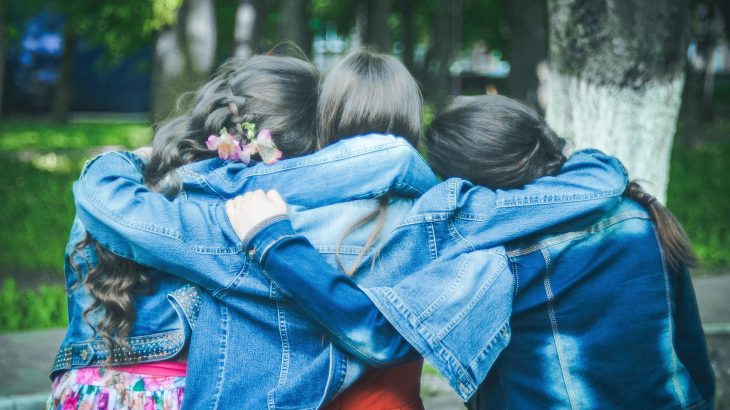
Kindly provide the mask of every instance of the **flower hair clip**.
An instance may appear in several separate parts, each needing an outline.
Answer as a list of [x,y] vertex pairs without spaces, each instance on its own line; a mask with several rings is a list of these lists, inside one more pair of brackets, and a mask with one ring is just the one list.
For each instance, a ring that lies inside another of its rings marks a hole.
[[259,154],[264,163],[271,165],[277,162],[283,155],[276,147],[271,137],[271,133],[269,129],[262,129],[256,136],[255,128],[255,124],[243,122],[240,129],[246,135],[242,135],[250,142],[242,147],[239,141],[227,132],[226,127],[221,130],[220,136],[214,135],[210,135],[206,143],[209,150],[213,151],[217,150],[220,158],[224,160],[238,160],[246,164],[250,162],[251,155]]

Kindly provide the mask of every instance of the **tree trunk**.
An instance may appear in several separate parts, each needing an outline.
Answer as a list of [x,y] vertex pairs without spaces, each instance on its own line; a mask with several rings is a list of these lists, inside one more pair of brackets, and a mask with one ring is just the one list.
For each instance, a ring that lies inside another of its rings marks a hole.
[[61,124],[67,122],[70,110],[70,105],[72,101],[74,57],[77,39],[72,29],[68,27],[71,23],[67,23],[66,27],[64,30],[63,47],[61,53],[57,79],[52,102],[51,117],[53,122]]
[[413,21],[413,11],[415,3],[415,0],[401,0],[397,2],[402,16],[403,32],[403,48],[402,59],[404,64],[412,74],[414,72],[414,61],[415,39],[415,33]]
[[2,105],[4,94],[4,87],[6,58],[5,35],[5,0],[0,0],[0,128],[2,124],[1,116],[2,118]]
[[[451,57],[448,64],[449,68],[453,62],[458,61],[461,57],[462,38],[463,36],[463,18],[462,14],[463,8],[463,0],[451,0],[451,22],[450,29],[451,33],[450,42]],[[461,77],[459,77],[452,79],[451,74],[449,69],[448,77],[451,88],[450,91],[452,98],[454,98],[460,95],[462,88]]]
[[369,4],[370,0],[356,0],[356,17],[355,28],[356,32],[355,39],[356,42],[354,46],[356,48],[365,47],[369,42],[368,24],[369,16]]
[[239,0],[239,5],[236,13],[234,35],[235,46],[234,53],[234,57],[245,59],[249,58],[257,52],[263,29],[266,17],[265,8],[265,0]]
[[370,0],[370,9],[368,21],[369,26],[368,31],[368,45],[379,52],[384,53],[390,53],[392,48],[391,41],[391,36],[390,29],[388,25],[388,19],[390,15],[390,0]]
[[515,0],[506,2],[509,26],[511,35],[509,49],[509,61],[511,65],[507,88],[510,96],[526,102],[535,108],[539,108],[538,97],[539,80],[537,72],[538,65],[547,60],[548,46],[547,15],[547,4],[545,0]]
[[550,69],[546,118],[551,127],[561,136],[573,140],[576,149],[594,147],[616,156],[625,164],[632,179],[642,180],[645,189],[664,203],[668,179],[669,159],[683,88],[689,18],[689,0],[659,0],[652,2],[637,0],[548,0],[548,9],[550,18],[549,49]]
[[178,100],[184,93],[196,90],[209,76],[215,64],[216,30],[216,21],[213,0],[185,0],[178,11],[176,25],[162,29],[158,34],[155,46],[155,50],[152,89],[152,120],[156,123],[164,120],[176,113]]
[[428,67],[429,74],[433,76],[434,91],[432,100],[437,112],[445,108],[449,102],[451,93],[450,86],[451,81],[450,70],[453,54],[451,46],[450,25],[451,5],[449,0],[439,0],[439,10],[438,14],[439,18],[436,19],[435,31],[434,54],[436,61],[435,68]]
[[311,56],[312,39],[311,32],[307,24],[309,12],[308,11],[309,0],[281,0],[280,5],[280,14],[281,18],[277,28],[279,42],[291,42],[301,49],[307,56]]

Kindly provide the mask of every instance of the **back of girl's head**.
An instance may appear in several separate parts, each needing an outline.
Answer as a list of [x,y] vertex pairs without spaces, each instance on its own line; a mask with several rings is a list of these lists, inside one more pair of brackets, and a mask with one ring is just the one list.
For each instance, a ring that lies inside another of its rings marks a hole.
[[365,50],[359,50],[349,54],[330,69],[322,83],[318,107],[319,131],[318,139],[320,148],[347,137],[374,132],[383,133],[390,133],[404,137],[417,147],[421,128],[422,99],[417,83],[405,67],[394,57]]
[[[224,126],[233,135],[242,135],[241,122],[255,123],[258,129],[269,129],[278,148],[287,158],[312,153],[318,145],[315,139],[316,109],[319,81],[318,71],[310,63],[290,57],[256,56],[246,61],[231,60],[222,67],[214,78],[202,87],[196,94],[194,105],[187,113],[170,121],[158,130],[154,137],[152,157],[145,168],[145,183],[160,192],[174,197],[183,187],[176,168],[191,162],[216,156],[217,152],[208,150],[205,142],[211,134],[218,134]],[[78,279],[76,286],[84,284],[94,301],[83,313],[84,321],[89,312],[103,307],[102,316],[95,328],[111,352],[130,353],[131,347],[127,338],[136,319],[134,297],[149,290],[151,282],[143,266],[114,254],[102,246],[87,233],[87,237],[76,245],[75,252],[83,255],[84,247],[93,246],[99,257],[97,263],[82,280],[79,266],[74,266]],[[109,355],[108,363],[112,364],[118,355]]]
[[492,189],[507,189],[521,187],[541,176],[557,174],[566,160],[563,150],[566,142],[552,131],[533,109],[512,99],[497,95],[486,95],[473,97],[462,97],[435,118],[426,132],[426,139],[429,161],[435,172],[443,177],[459,177]]
[[154,138],[152,158],[145,171],[145,183],[173,196],[180,188],[179,178],[175,172],[176,168],[187,163],[216,156],[216,152],[208,150],[205,143],[209,135],[219,133],[224,126],[232,135],[243,134],[241,122],[254,123],[258,129],[271,129],[272,138],[284,157],[295,157],[316,151],[316,107],[318,95],[319,74],[312,64],[296,58],[279,56],[256,56],[244,61],[232,60],[222,66],[215,77],[201,88],[196,94],[193,107],[188,113],[172,120],[159,129]]

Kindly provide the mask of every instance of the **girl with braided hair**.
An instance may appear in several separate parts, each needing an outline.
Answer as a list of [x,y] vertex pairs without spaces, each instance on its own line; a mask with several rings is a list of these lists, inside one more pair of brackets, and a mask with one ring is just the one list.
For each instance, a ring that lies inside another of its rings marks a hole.
[[[187,350],[201,304],[200,289],[181,278],[138,264],[131,255],[114,254],[91,236],[77,216],[74,222],[66,254],[66,274],[69,296],[69,328],[52,370],[53,388],[48,407],[52,409],[83,408],[116,409],[175,409],[180,408],[185,384]],[[243,138],[242,122],[255,123],[275,134],[278,149],[289,157],[305,155],[315,150],[315,117],[319,77],[317,71],[310,63],[290,57],[257,56],[246,61],[232,60],[222,66],[216,75],[197,92],[191,109],[162,126],[155,134],[150,156],[143,167],[143,180],[147,187],[170,198],[193,195],[193,187],[184,192],[180,166],[217,157],[218,153],[207,148],[206,139],[226,127],[237,140]]]

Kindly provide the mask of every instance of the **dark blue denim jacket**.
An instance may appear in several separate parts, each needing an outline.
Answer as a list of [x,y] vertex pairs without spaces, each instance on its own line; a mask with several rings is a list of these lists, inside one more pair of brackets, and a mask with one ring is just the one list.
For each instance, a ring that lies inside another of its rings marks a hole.
[[[278,189],[291,204],[311,206],[392,192],[403,195],[422,192],[413,186],[434,185],[433,175],[419,168],[424,164],[412,148],[400,157],[394,149],[377,148],[393,137],[372,136],[344,141],[327,152],[342,150],[347,154],[322,165],[321,172],[285,161],[264,171],[244,186],[251,171],[238,172],[235,165],[216,165],[214,161],[188,167],[201,190],[213,195],[211,199],[169,201],[144,189],[132,156],[109,156],[91,163],[74,189],[80,216],[97,239],[115,252],[197,282],[225,304],[203,304],[192,343],[189,378],[200,381],[191,388],[201,388],[212,407],[226,405],[251,408],[254,397],[240,394],[242,388],[263,397],[262,404],[278,407],[306,408],[324,403],[361,373],[363,366],[355,357],[374,365],[396,364],[413,357],[409,346],[380,315],[360,338],[344,337],[335,332],[339,318],[311,323],[292,309],[280,310],[289,303],[281,287],[259,280],[267,274],[243,255],[241,245],[227,222],[220,200],[255,188]],[[464,181],[451,181],[432,190],[434,195],[444,198],[444,211],[426,216],[411,212],[416,219],[397,217],[404,226],[440,227],[444,229],[431,239],[453,241],[466,253],[450,250],[454,276],[471,278],[470,271],[481,268],[492,273],[482,282],[472,283],[471,296],[488,301],[486,332],[490,335],[484,344],[463,352],[456,341],[462,330],[460,320],[446,319],[452,307],[448,289],[423,295],[423,302],[435,296],[421,314],[423,339],[444,319],[450,329],[431,345],[427,358],[469,395],[474,390],[509,339],[509,318],[512,281],[505,262],[492,259],[493,251],[475,251],[469,241],[459,237],[455,224],[439,223],[460,198],[449,191],[461,192]],[[528,186],[524,191],[494,193],[483,189],[472,189],[473,197],[483,195],[484,205],[474,200],[474,212],[464,212],[463,221],[493,216],[495,221],[523,221],[510,226],[520,227],[505,237],[519,237],[552,225],[601,211],[616,202],[626,183],[620,163],[599,153],[574,155],[561,176],[549,179],[547,185]],[[430,252],[421,265],[450,248],[440,243],[403,242],[396,248],[380,247],[381,256],[402,254],[410,245],[420,253]],[[388,283],[400,283],[408,270],[420,268],[415,265],[391,277],[363,275],[357,279],[365,288],[386,291]],[[316,344],[302,342],[315,339],[311,330],[306,337],[289,337],[288,329],[313,328],[333,336],[350,357],[319,339]],[[252,289],[266,285],[273,316],[268,320],[255,305],[262,295],[251,296]],[[259,350],[257,345],[270,341],[287,351],[287,358],[272,350]],[[201,332],[201,319],[207,316],[214,325],[209,332]],[[277,391],[269,389],[266,376],[276,378]],[[286,333],[280,332],[282,312],[286,312]],[[232,340],[248,340],[255,336],[257,343],[237,344]],[[195,360],[196,350],[207,355],[208,360]],[[494,200],[501,206],[495,214]],[[317,250],[326,251],[329,246],[320,246]],[[535,207],[513,206],[527,203]],[[356,166],[355,160],[365,161]]]

